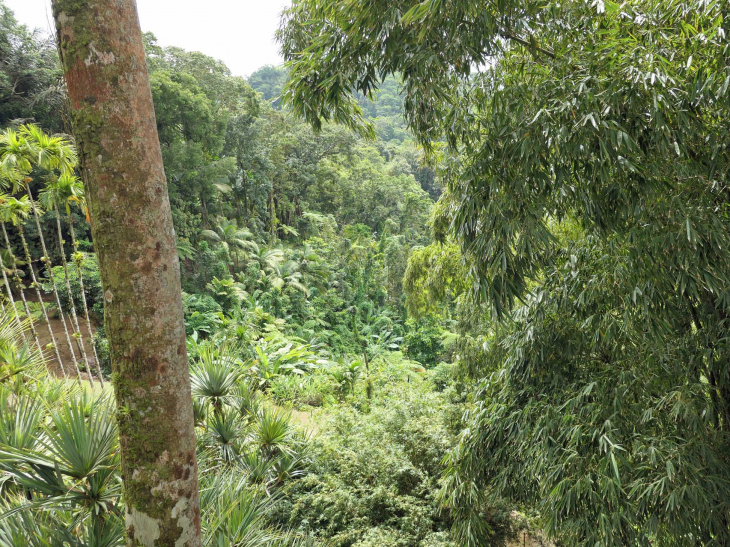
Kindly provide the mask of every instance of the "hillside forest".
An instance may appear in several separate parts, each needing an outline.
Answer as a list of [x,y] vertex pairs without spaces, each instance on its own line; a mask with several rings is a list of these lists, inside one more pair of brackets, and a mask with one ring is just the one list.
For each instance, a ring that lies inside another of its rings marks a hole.
[[159,45],[154,33],[139,33],[134,0],[53,0],[57,37],[25,26],[0,2],[0,547],[658,547],[730,547],[730,52],[728,3],[709,0],[648,0],[565,2],[453,0],[296,0],[282,13],[277,39],[286,62],[240,77],[206,53]]

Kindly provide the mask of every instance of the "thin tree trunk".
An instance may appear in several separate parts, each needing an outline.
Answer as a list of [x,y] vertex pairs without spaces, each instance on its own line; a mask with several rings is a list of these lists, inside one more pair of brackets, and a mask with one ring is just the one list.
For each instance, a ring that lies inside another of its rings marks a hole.
[[[24,290],[18,271],[17,262],[11,246],[4,222],[2,223],[3,234],[7,249],[11,258],[13,270],[14,279],[18,287],[19,292],[30,327],[33,336],[41,356],[44,357],[45,355],[42,348],[27,301],[25,297]],[[62,363],[59,362],[64,377],[66,377],[66,373]],[[45,366],[48,368],[47,361]]]
[[[57,341],[49,320],[38,282],[37,281],[34,270],[32,266],[32,260],[27,243],[22,225],[23,224],[18,224],[18,229],[21,239],[22,244],[31,275],[32,284],[36,291],[43,314],[51,339],[57,359],[65,376],[66,374],[62,359],[59,350]],[[80,372],[76,366],[79,383],[81,381]]]
[[[37,229],[39,233],[39,237],[42,247],[43,256],[41,260],[45,267],[52,285],[53,292],[57,303],[59,317],[62,325],[69,349],[80,382],[81,377],[75,350],[69,334],[67,325],[57,288],[53,274],[51,260],[48,252],[40,223],[40,216],[36,207],[29,187],[26,188]],[[89,375],[92,384],[93,386],[93,375]]]
[[270,237],[272,245],[275,241],[276,235],[276,216],[274,200],[273,189],[269,195],[270,229]]
[[[79,261],[77,264],[81,296],[84,310],[85,318],[89,334],[96,364],[97,373],[102,387],[104,386],[104,381],[99,358],[97,353],[95,341],[93,339],[93,332],[87,302],[85,295],[85,291],[83,279],[82,265]],[[78,243],[76,239],[72,216],[69,212],[67,216],[74,254],[78,253]]]
[[71,114],[92,213],[92,233],[99,260],[117,405],[126,515],[127,543],[130,547],[201,547],[200,516],[194,423],[181,295],[180,267],[141,33],[134,0],[53,0],[53,10],[71,106]]
[[[15,301],[12,292],[7,276],[4,263],[0,255],[0,268],[2,271],[3,280],[6,288],[9,301],[10,305],[13,309],[14,315],[17,323],[21,330],[21,335],[24,343],[27,344],[27,339],[26,339],[22,323],[19,314],[15,305]],[[3,312],[5,312],[5,308],[3,305]]]
[[60,214],[56,203],[54,203],[54,211],[56,215],[56,219],[58,235],[58,241],[64,274],[65,281],[69,303],[71,310],[71,320],[72,326],[76,331],[74,335],[80,352],[84,361],[92,386],[94,382],[92,370],[88,358],[83,341],[83,336],[79,324],[69,278],[68,266],[65,254],[64,244],[60,219]]

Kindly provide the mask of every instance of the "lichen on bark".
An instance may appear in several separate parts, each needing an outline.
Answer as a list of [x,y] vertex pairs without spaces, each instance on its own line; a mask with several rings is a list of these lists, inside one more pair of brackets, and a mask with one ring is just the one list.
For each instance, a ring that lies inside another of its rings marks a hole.
[[121,446],[128,545],[135,547],[198,547],[200,543],[200,515],[192,406],[182,310],[179,263],[141,35],[134,0],[53,0],[53,10],[71,107],[72,123],[82,162],[82,175],[87,185],[95,249],[99,260],[105,304],[105,325],[109,340]]

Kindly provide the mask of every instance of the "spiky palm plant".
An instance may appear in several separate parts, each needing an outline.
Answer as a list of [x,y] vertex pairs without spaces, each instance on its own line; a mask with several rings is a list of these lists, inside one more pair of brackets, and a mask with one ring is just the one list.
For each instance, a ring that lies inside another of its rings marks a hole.
[[234,347],[226,346],[219,348],[210,342],[199,346],[199,357],[191,366],[191,383],[193,397],[203,400],[212,406],[215,413],[222,413],[224,405],[232,396],[237,382],[241,375],[241,364]]
[[221,411],[210,414],[206,422],[204,436],[204,442],[207,448],[212,449],[218,458],[225,462],[230,462],[236,459],[239,454],[244,435],[244,424],[235,408],[226,407]]
[[270,459],[279,454],[290,450],[290,444],[292,431],[291,422],[291,413],[280,409],[264,407],[258,416],[253,426],[253,431],[252,440],[264,456]]
[[273,547],[281,534],[266,528],[265,517],[275,501],[252,488],[245,479],[234,471],[222,473],[209,475],[210,479],[201,481],[201,505],[203,517],[205,545],[213,547]]
[[266,486],[270,483],[272,475],[272,470],[274,463],[271,459],[262,454],[259,450],[254,449],[244,453],[239,457],[237,462],[241,467],[248,482],[254,485]]
[[[0,521],[0,529],[7,517],[30,509],[34,515],[53,514],[53,538],[66,534],[77,538],[86,536],[97,544],[115,545],[121,535],[109,534],[121,516],[118,505],[121,493],[121,485],[118,474],[119,460],[118,438],[111,403],[105,395],[94,399],[81,395],[67,397],[60,406],[51,409],[36,395],[38,403],[27,403],[23,426],[33,433],[20,437],[17,433],[0,438],[0,469],[5,477],[11,479],[6,484],[7,494],[20,493],[27,499],[5,513]],[[40,420],[36,415],[38,406],[44,408]],[[9,444],[6,439],[14,440],[16,445]],[[23,441],[23,446],[17,446],[19,440]]]
[[38,397],[31,397],[25,394],[18,395],[4,387],[0,387],[0,408],[4,409],[0,417],[0,446],[21,450],[33,450],[37,448],[42,434],[42,421],[45,415],[44,403]]
[[[118,437],[111,402],[107,396],[95,394],[83,386],[48,377],[40,381],[26,374],[26,380],[17,388],[0,382],[0,547],[120,547],[124,544],[124,510],[122,502]],[[299,544],[301,538],[267,526],[267,516],[278,500],[271,486],[297,474],[299,452],[280,444],[281,435],[254,433],[254,426],[242,419],[235,400],[240,391],[233,388],[231,398],[221,397],[222,411],[209,413],[199,439],[201,510],[204,545],[208,547],[291,547]],[[4,349],[19,341],[12,316],[0,317],[0,360]],[[202,347],[200,351],[209,362],[219,363],[227,359]],[[267,454],[258,449],[264,437]],[[294,443],[290,434],[286,441]]]
[[259,394],[247,381],[239,381],[234,390],[232,399],[230,404],[236,408],[240,417],[249,423],[253,422],[258,415],[261,409],[261,402]]

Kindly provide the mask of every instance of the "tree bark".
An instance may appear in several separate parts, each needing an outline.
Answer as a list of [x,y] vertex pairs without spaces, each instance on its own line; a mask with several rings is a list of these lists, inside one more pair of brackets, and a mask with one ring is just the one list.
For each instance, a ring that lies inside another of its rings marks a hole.
[[180,272],[173,225],[135,0],[53,0],[53,10],[70,101],[72,124],[79,148],[92,218],[92,233],[98,257],[104,294],[106,331],[109,339],[120,437],[128,545],[135,547],[200,547],[200,516],[193,414],[181,297]]

